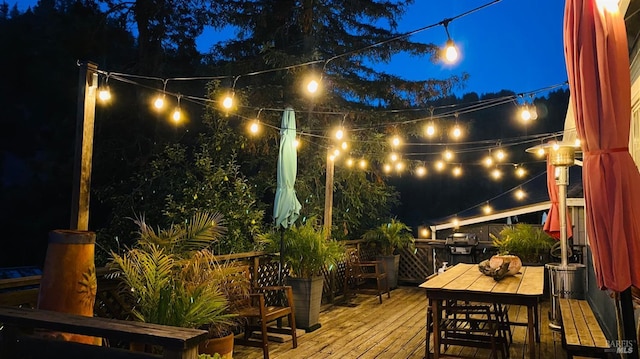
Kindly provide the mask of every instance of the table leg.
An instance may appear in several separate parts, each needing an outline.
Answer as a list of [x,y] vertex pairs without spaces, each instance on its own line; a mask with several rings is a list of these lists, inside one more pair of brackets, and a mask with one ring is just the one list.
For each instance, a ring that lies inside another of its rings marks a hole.
[[527,327],[528,331],[529,356],[531,359],[535,359],[535,348],[536,344],[535,335],[535,319],[534,317],[535,305],[529,304],[527,307],[527,317],[528,323]]
[[440,359],[440,329],[441,310],[442,310],[441,306],[442,300],[433,300],[432,303],[433,328],[433,341],[434,359]]

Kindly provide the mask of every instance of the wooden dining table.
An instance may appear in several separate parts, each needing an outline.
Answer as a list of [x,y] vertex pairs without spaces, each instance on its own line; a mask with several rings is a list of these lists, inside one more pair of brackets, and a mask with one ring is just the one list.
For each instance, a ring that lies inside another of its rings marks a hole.
[[[517,275],[507,276],[498,281],[480,272],[477,264],[468,264],[460,263],[422,283],[420,287],[425,289],[426,295],[430,302],[433,315],[433,328],[439,328],[442,317],[442,302],[449,300],[458,300],[474,302],[495,303],[510,305],[522,305],[527,307],[527,322],[529,357],[535,359],[535,348],[539,338],[538,302],[544,291],[544,266],[523,266]],[[439,331],[434,329],[434,358],[438,359],[440,355],[440,340]],[[429,340],[428,334],[426,340]]]

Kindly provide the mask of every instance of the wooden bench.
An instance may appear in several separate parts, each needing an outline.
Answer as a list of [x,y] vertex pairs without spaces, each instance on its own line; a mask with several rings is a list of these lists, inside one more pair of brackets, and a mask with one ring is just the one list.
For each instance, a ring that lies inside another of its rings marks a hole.
[[585,300],[559,298],[562,323],[562,341],[568,357],[571,358],[575,355],[594,357],[606,358],[611,351],[605,335],[587,301]]
[[[0,306],[0,323],[5,326],[0,332],[0,358],[35,358],[50,357],[52,353],[61,358],[125,358],[129,359],[152,358],[179,359],[196,359],[198,354],[198,344],[207,338],[208,333],[203,330],[191,329],[136,322],[94,317],[88,317],[58,312],[16,307]],[[161,356],[103,346],[99,346],[49,339],[34,334],[38,329],[80,334],[126,342],[147,344],[164,348]]]

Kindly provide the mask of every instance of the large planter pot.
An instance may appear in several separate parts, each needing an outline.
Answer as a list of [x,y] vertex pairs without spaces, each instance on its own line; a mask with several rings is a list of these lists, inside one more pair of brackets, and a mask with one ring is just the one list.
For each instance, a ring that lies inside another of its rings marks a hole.
[[212,356],[217,353],[224,359],[232,359],[233,355],[234,341],[234,337],[233,333],[232,333],[224,337],[218,338],[211,338],[206,340],[199,344],[199,354],[208,354]]
[[287,284],[292,287],[294,302],[294,307],[296,327],[304,329],[308,332],[318,329],[320,327],[319,318],[323,287],[323,276],[315,276],[311,278],[301,278],[287,277]]
[[385,263],[387,274],[387,279],[389,284],[389,288],[393,289],[397,288],[398,284],[398,275],[400,255],[390,255],[386,256],[380,255],[376,257],[376,259]]

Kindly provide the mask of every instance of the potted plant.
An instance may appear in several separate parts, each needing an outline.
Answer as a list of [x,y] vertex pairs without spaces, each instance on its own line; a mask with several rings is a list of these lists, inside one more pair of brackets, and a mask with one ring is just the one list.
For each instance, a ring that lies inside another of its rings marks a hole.
[[288,285],[292,286],[294,301],[296,327],[311,331],[319,328],[319,316],[323,286],[323,277],[322,272],[323,268],[331,269],[337,266],[338,262],[344,257],[344,247],[340,242],[330,239],[326,239],[321,229],[314,224],[315,220],[311,219],[301,225],[293,225],[283,233],[271,232],[261,236],[261,242],[265,243],[268,251],[275,252],[280,251],[280,241],[283,240],[283,257],[290,270],[290,275],[286,279]]
[[500,231],[498,236],[490,234],[493,242],[493,246],[497,249],[499,255],[511,254],[520,257],[521,261],[526,264],[539,264],[548,262],[549,253],[556,241],[540,228],[529,224],[519,223],[513,226],[506,226]]
[[[224,233],[225,229],[221,224],[222,216],[218,214],[197,213],[183,225],[173,225],[169,228],[156,231],[141,218],[134,219],[139,228],[137,243],[122,254],[112,252],[109,265],[115,275],[122,280],[123,294],[132,304],[132,313],[139,321],[173,326],[208,329],[213,336],[221,328],[228,328],[233,325],[234,314],[231,312],[223,283],[224,267],[217,263],[213,254],[208,248]],[[232,352],[232,348],[230,352],[218,353],[224,358],[229,358]],[[233,348],[233,335],[227,338]]]
[[402,222],[392,218],[391,221],[383,224],[366,232],[363,237],[369,245],[372,245],[378,253],[377,260],[384,261],[390,288],[396,288],[398,280],[398,272],[400,255],[398,249],[407,249],[414,251],[415,240],[411,232],[411,228]]

